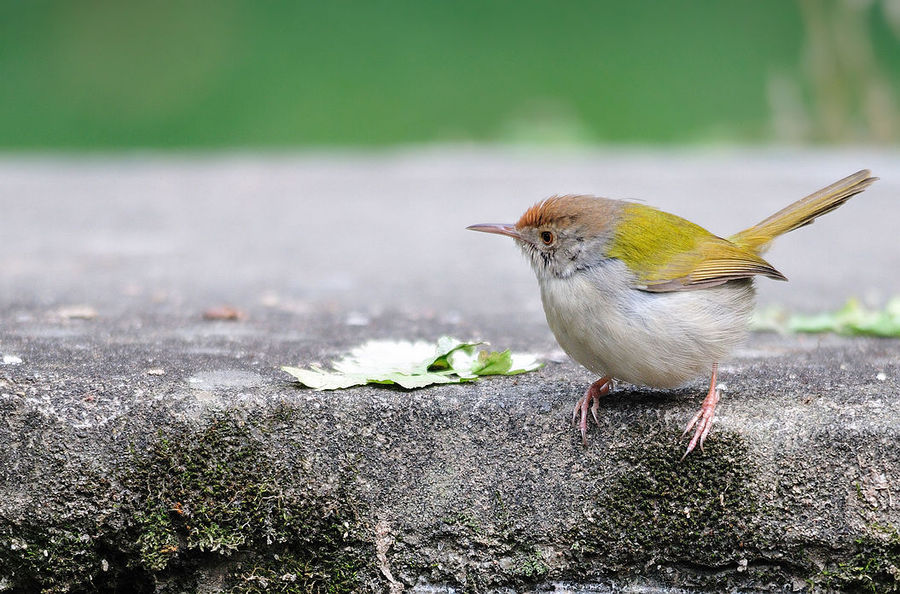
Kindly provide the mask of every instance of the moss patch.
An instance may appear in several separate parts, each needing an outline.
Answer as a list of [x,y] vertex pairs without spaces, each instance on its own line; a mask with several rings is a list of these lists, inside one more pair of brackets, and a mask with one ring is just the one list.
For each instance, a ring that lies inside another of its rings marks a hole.
[[227,591],[232,594],[305,593],[326,593],[359,592],[363,591],[360,569],[364,561],[350,550],[336,551],[331,557],[319,560],[317,564],[311,565],[308,555],[299,555],[290,553],[257,558],[251,562],[242,563],[240,567],[230,573],[229,578],[230,587]]
[[891,592],[900,592],[900,533],[895,527],[889,526],[873,525],[866,536],[857,539],[855,550],[846,561],[836,563],[810,579],[810,585],[815,588],[826,588],[834,591],[884,593]]
[[69,590],[74,585],[87,586],[101,570],[101,560],[93,548],[89,539],[84,539],[73,533],[52,526],[46,528],[44,532],[32,531],[27,539],[15,537],[4,543],[6,551],[0,557],[0,575],[13,577],[15,585],[27,591],[60,592]]
[[674,444],[670,432],[663,430],[646,430],[640,448],[614,453],[613,466],[622,470],[614,479],[605,481],[594,497],[594,505],[586,511],[586,519],[571,537],[578,555],[601,566],[603,571],[623,577],[637,568],[665,566],[676,572],[699,575],[744,570],[765,537],[759,531],[761,511],[751,486],[752,468],[745,444],[739,436],[719,431],[707,441],[705,454],[698,451],[682,460],[683,444]]
[[535,582],[544,578],[548,575],[550,569],[540,551],[535,546],[531,550],[521,551],[516,554],[513,559],[514,564],[511,573],[515,576],[527,582]]
[[163,435],[143,452],[134,452],[135,465],[125,481],[135,495],[135,526],[137,554],[141,566],[158,577],[185,573],[184,568],[225,564],[225,583],[235,592],[359,592],[374,553],[366,558],[358,551],[372,549],[357,516],[353,498],[344,486],[353,481],[337,481],[334,489],[316,488],[293,466],[265,451],[262,439],[253,436],[260,428],[223,416],[211,421],[201,432]]
[[[512,509],[499,491],[495,491],[492,503],[488,508],[465,506],[448,513],[422,537],[423,533],[412,530],[413,536],[408,542],[401,537],[394,545],[391,559],[394,575],[411,584],[423,578],[431,584],[444,584],[466,594],[499,591],[531,591],[536,585],[560,576],[558,567],[554,567],[555,554],[548,554],[547,536],[530,523],[531,513],[524,509]],[[401,535],[405,532],[402,526],[399,531]]]
[[[109,584],[140,581],[140,569],[127,567],[119,551],[108,543],[115,540],[114,501],[111,495],[110,482],[75,457],[70,461],[36,455],[36,459],[44,463],[33,470],[36,475],[51,476],[53,480],[40,483],[41,492],[28,494],[32,512],[19,517],[0,517],[0,581],[5,591],[22,592],[106,592],[112,590]],[[136,586],[129,590],[139,594],[153,589]]]

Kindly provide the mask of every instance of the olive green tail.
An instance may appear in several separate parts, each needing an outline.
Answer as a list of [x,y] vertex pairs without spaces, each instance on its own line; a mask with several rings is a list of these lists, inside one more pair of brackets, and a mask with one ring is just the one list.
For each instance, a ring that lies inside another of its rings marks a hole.
[[751,227],[740,232],[729,238],[731,242],[757,253],[765,251],[769,243],[778,236],[811,223],[817,218],[839,207],[853,196],[863,191],[879,178],[871,176],[870,170],[861,170],[822,189],[790,205]]

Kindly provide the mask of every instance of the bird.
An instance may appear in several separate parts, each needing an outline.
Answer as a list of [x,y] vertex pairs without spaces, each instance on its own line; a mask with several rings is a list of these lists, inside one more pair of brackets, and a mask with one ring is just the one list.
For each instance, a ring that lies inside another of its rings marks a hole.
[[682,459],[707,440],[721,394],[717,379],[719,363],[746,339],[755,301],[754,279],[759,276],[784,281],[788,279],[761,256],[776,237],[812,223],[815,219],[837,208],[878,180],[866,168],[813,193],[730,237],[722,238],[685,219],[641,203],[587,195],[554,195],[533,205],[513,224],[475,224],[466,229],[512,237],[527,259],[537,278],[546,320],[560,347],[575,361],[599,377],[575,404],[571,421],[580,429],[582,445],[587,446],[588,411],[599,427],[599,401],[610,393],[616,380],[662,390],[680,387],[710,373],[709,389],[699,411],[687,422],[682,439],[694,429]]

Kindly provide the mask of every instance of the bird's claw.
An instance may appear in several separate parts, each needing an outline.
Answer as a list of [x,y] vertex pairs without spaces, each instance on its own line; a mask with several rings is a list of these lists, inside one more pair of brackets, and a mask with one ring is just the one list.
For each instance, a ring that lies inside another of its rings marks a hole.
[[604,377],[590,385],[582,397],[576,403],[573,412],[573,424],[578,426],[581,433],[583,446],[587,447],[588,410],[596,423],[600,427],[599,416],[599,399],[610,392],[612,385],[612,377]]
[[712,428],[716,405],[720,397],[720,390],[717,388],[712,390],[703,403],[700,410],[689,422],[685,428],[682,437],[686,436],[693,427],[694,433],[682,458],[682,460],[698,446],[703,452],[703,445]]

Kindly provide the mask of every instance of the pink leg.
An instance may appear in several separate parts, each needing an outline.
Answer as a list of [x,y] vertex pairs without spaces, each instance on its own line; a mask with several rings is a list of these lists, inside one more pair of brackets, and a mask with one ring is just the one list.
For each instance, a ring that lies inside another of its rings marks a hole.
[[596,423],[599,427],[599,399],[609,393],[612,387],[613,379],[611,376],[604,376],[589,386],[582,397],[575,405],[573,413],[573,424],[577,424],[580,429],[582,437],[582,443],[586,448],[587,444],[586,434],[587,432],[587,416],[589,408]]
[[691,429],[695,428],[694,433],[690,441],[686,451],[682,459],[694,450],[697,445],[703,450],[703,444],[712,427],[715,409],[720,397],[719,391],[716,386],[717,378],[717,371],[718,363],[713,363],[712,374],[709,391],[698,412],[689,422],[686,427],[683,436],[688,434]]

